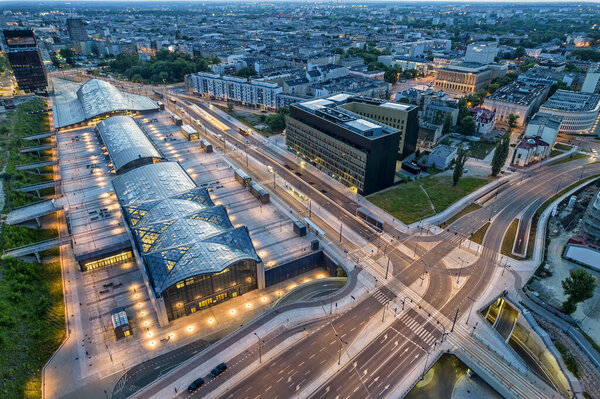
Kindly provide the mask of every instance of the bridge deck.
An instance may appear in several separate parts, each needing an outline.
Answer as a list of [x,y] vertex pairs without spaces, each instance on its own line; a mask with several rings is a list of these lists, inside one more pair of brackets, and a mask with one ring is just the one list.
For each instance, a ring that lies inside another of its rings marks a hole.
[[9,257],[18,257],[35,254],[45,250],[51,249],[57,247],[68,244],[72,241],[70,236],[65,236],[43,241],[28,245],[6,250],[3,252],[2,259]]
[[29,185],[15,188],[17,191],[24,192],[30,192],[43,189],[54,187],[60,185],[61,181],[62,180],[55,180],[51,181]]
[[56,148],[56,144],[48,144],[46,145],[35,146],[20,148],[19,151],[21,153],[25,153],[41,151],[47,150],[51,149]]
[[57,159],[52,161],[46,161],[34,163],[19,165],[16,166],[16,170],[28,170],[37,169],[43,167],[51,166],[59,164],[58,163]]

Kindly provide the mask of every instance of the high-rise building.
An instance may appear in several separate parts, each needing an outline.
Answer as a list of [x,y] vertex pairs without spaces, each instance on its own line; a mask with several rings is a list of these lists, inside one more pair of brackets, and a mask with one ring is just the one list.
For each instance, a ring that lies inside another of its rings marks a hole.
[[594,199],[590,202],[589,206],[583,219],[583,227],[582,229],[584,234],[587,239],[595,243],[600,243],[600,190],[596,195]]
[[68,18],[66,21],[67,29],[69,36],[73,42],[82,42],[88,40],[88,36],[83,20],[80,18]]
[[46,91],[48,83],[46,72],[33,30],[29,29],[8,29],[3,31],[6,45],[6,52],[14,74],[19,89],[28,92]]
[[401,134],[400,130],[378,122],[373,118],[363,116],[342,107],[353,101],[353,96],[346,94],[338,94],[331,97],[290,104],[290,113],[286,117],[286,144],[293,151],[317,167],[348,186],[355,188],[363,196],[393,185],[398,150]]

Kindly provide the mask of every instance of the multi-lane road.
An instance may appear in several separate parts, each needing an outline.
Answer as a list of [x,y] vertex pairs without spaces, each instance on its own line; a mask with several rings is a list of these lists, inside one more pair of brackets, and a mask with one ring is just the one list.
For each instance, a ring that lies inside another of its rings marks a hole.
[[[437,235],[410,235],[387,227],[386,231],[390,236],[402,238],[405,244],[415,249],[415,257],[408,256],[392,244],[388,248],[387,253],[393,265],[393,272],[387,287],[376,291],[364,301],[338,316],[306,330],[306,337],[257,369],[228,389],[223,398],[289,397],[300,391],[307,395],[304,389],[335,364],[346,346],[360,334],[361,328],[391,300],[398,296],[403,297],[402,289],[426,277],[428,282],[425,294],[399,315],[397,319],[341,369],[312,393],[312,397],[385,397],[411,372],[420,359],[432,350],[457,313],[463,315],[488,286],[494,271],[499,266],[498,257],[505,231],[515,218],[526,210],[535,201],[541,203],[580,178],[600,173],[600,164],[591,164],[585,159],[533,169],[524,179],[514,178],[508,187],[486,202],[483,207],[460,218],[445,231]],[[204,116],[194,108],[194,104],[230,128],[225,134],[228,142],[245,151],[260,162],[271,166],[278,175],[310,197],[312,201],[338,217],[354,231],[371,240],[379,240],[379,235],[368,225],[353,215],[360,205],[344,194],[338,192],[313,174],[288,161],[257,139],[238,135],[236,126],[199,101],[193,103],[187,96],[178,96],[178,106],[182,106],[191,118],[201,120]],[[463,282],[459,291],[453,290],[452,275],[457,271],[447,269],[441,261],[471,234],[489,221],[492,221],[483,242],[483,249],[477,261],[465,266],[462,271]],[[234,374],[241,371],[253,361],[255,354],[245,353],[231,360],[232,366],[225,374],[205,386],[212,391]],[[155,392],[176,380],[176,376],[168,376],[154,383],[149,392]],[[269,341],[269,345],[277,345],[296,331],[286,331]],[[418,305],[436,310],[437,316],[415,310]],[[198,363],[192,362],[187,366],[177,370],[178,374],[194,368]],[[202,397],[204,392],[201,388],[193,397]],[[433,241],[433,247],[423,245],[423,241]],[[204,121],[211,133],[216,131]]]

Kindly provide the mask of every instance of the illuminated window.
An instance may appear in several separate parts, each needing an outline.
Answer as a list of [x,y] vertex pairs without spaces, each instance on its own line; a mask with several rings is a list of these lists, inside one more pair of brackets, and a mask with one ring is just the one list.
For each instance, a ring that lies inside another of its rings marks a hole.
[[182,280],[180,283],[179,281],[176,285],[176,289],[177,288],[179,289],[184,287],[185,284]]

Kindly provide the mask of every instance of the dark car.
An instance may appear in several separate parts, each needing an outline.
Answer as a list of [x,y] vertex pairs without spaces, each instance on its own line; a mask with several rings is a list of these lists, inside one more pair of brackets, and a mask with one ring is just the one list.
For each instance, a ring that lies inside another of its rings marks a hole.
[[203,385],[204,383],[204,382],[203,378],[198,378],[189,385],[188,390],[189,392],[193,392]]
[[222,363],[217,366],[211,371],[211,374],[215,377],[219,375],[224,372],[227,368],[227,367],[225,363]]

